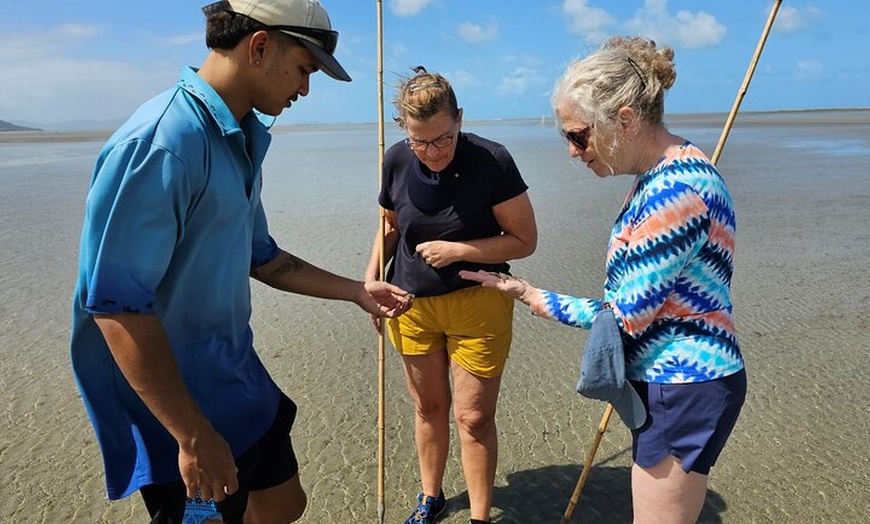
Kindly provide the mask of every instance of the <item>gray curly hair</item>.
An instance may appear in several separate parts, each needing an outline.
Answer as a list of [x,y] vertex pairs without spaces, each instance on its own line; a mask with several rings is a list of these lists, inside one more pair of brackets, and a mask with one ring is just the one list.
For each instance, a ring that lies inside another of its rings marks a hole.
[[650,124],[661,124],[663,120],[665,95],[676,79],[676,70],[673,62],[674,52],[670,47],[657,47],[654,41],[639,37],[614,36],[604,42],[598,50],[584,58],[573,61],[556,82],[551,99],[553,110],[571,104],[588,123],[601,127],[609,128],[617,123],[617,114],[620,108],[628,106],[635,110],[643,122]]

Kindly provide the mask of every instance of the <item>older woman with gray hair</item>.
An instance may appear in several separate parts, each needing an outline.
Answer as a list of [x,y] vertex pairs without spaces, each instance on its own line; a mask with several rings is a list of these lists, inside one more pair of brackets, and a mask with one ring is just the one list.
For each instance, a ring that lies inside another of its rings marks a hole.
[[598,313],[610,308],[616,317],[625,352],[625,375],[643,402],[647,417],[632,428],[632,493],[635,523],[692,523],[698,520],[705,499],[708,476],[736,423],[746,395],[746,373],[732,318],[731,283],[736,223],[731,196],[721,175],[703,152],[691,142],[670,132],[663,123],[665,93],[676,80],[672,49],[638,37],[611,37],[595,52],[570,64],[556,83],[551,102],[570,156],[581,160],[598,177],[627,174],[635,180],[615,218],[606,254],[606,278],[602,298],[581,298],[535,288],[525,281],[483,272],[463,272],[463,277],[498,289],[528,305],[537,316],[588,329]]

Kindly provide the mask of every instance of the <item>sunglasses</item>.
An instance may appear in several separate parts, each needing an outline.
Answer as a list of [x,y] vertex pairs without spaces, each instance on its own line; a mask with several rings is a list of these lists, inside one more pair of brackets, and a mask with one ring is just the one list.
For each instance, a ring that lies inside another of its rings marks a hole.
[[270,25],[266,28],[273,30],[278,30],[296,36],[303,36],[316,40],[324,50],[330,55],[334,54],[337,46],[339,33],[337,31],[310,27],[285,25]]
[[588,143],[589,137],[594,126],[594,124],[581,129],[568,131],[563,129],[559,131],[564,138],[582,152],[588,148]]

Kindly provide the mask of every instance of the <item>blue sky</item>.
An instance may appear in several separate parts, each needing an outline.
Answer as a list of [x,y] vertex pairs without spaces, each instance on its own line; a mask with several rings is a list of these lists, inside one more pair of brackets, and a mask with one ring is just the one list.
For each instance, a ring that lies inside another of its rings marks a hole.
[[[593,50],[604,37],[614,34],[642,34],[674,48],[678,77],[665,102],[667,113],[729,112],[774,1],[660,0],[526,0],[383,0],[384,83],[386,119],[394,115],[389,100],[397,81],[419,63],[446,76],[453,83],[467,120],[550,116],[548,97],[553,83],[569,60]],[[183,65],[199,65],[206,55],[201,8],[209,0],[91,1],[32,0],[28,2],[5,2],[0,24],[0,120],[52,129],[85,128],[122,121],[143,101],[174,84]],[[870,2],[851,0],[783,1],[741,110],[746,111],[870,106]],[[310,95],[280,117],[278,124],[377,122],[377,4],[375,0],[322,0],[341,35],[337,56],[355,80],[346,85],[319,74],[314,77]]]

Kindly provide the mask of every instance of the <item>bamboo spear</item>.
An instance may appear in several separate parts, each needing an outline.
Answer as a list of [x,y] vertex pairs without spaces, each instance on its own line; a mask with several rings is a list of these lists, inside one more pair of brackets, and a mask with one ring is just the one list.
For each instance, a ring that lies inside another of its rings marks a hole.
[[608,402],[603,416],[599,424],[596,436],[586,458],[582,471],[561,521],[561,524],[564,524],[568,522],[579,500],[583,488],[590,472],[595,455],[606,429],[614,407]]
[[747,91],[757,63],[759,59],[782,0],[775,0],[762,34],[760,38],[755,52],[747,71],[742,85],[736,97],[732,108],[729,114],[725,124],[717,146],[711,159],[712,163],[716,164],[723,149],[732,125],[743,99]]
[[[750,63],[742,85],[738,92],[732,108],[729,114],[711,160],[715,166],[718,161],[743,98],[748,90],[750,82],[782,0],[775,0],[769,16]],[[578,502],[583,488],[590,472],[594,458],[612,414],[613,407],[608,403],[598,427],[598,431],[587,456],[580,476],[561,520],[559,524],[567,524]]]
[[[385,512],[385,359],[384,320],[382,320],[378,334],[378,477],[377,482],[378,510],[378,523],[383,524]],[[376,0],[377,12],[377,45],[378,143],[378,188],[382,186],[382,171],[385,147],[384,130],[383,73],[383,27],[382,0]],[[384,242],[385,232],[385,210],[379,206],[379,231],[378,235],[379,265],[379,280],[385,280]]]

